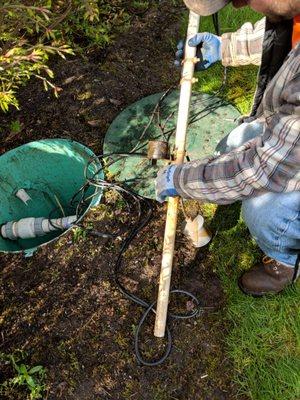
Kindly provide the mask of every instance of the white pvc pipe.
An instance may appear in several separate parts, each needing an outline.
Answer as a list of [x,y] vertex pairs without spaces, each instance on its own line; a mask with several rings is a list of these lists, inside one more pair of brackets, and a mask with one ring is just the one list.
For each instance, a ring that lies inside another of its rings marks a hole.
[[69,216],[65,217],[56,219],[34,218],[35,217],[24,218],[18,221],[14,221],[4,224],[1,228],[1,234],[3,238],[12,240],[16,240],[19,238],[23,239],[27,239],[34,238],[38,236],[43,236],[53,231],[60,230],[65,230],[71,227],[77,220],[77,216]]
[[[188,40],[198,33],[200,20],[200,16],[190,11],[187,35],[187,39],[185,49],[185,59],[183,65],[181,85],[179,105],[175,144],[175,164],[181,164],[184,162],[187,130],[192,89],[194,70],[196,61],[196,47],[192,47],[188,46]],[[163,252],[160,279],[154,333],[155,337],[164,337],[167,317],[170,288],[176,232],[179,197],[171,198],[168,203]]]

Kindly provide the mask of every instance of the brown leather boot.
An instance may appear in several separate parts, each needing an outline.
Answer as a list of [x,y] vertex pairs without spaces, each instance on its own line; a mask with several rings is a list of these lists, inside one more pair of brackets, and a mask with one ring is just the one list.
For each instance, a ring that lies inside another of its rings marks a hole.
[[267,256],[263,258],[262,263],[261,263],[253,267],[248,271],[245,272],[240,278],[238,283],[240,288],[244,293],[255,296],[262,296],[269,293],[277,293],[281,292],[284,288],[293,282],[294,273],[294,269],[286,266]]

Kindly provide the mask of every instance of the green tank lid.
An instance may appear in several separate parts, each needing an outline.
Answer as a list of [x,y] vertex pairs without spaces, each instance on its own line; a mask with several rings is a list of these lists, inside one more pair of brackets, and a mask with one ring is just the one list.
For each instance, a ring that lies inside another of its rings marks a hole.
[[[163,98],[163,93],[158,93],[144,98],[134,103],[122,111],[113,122],[109,128],[104,141],[104,153],[125,153],[134,150],[145,155],[137,156],[123,157],[114,164],[108,166],[109,171],[117,181],[125,183],[134,191],[146,197],[153,199],[155,198],[154,180],[159,168],[166,165],[165,161],[158,160],[156,167],[146,158],[148,141],[153,140],[167,140],[171,149],[174,147],[174,143],[179,99],[179,91],[173,91],[164,97],[159,108],[157,107],[158,101]],[[190,109],[190,122],[187,135],[187,154],[190,160],[194,160],[213,155],[215,149],[219,141],[238,125],[236,121],[240,114],[234,107],[215,96],[193,92]]]

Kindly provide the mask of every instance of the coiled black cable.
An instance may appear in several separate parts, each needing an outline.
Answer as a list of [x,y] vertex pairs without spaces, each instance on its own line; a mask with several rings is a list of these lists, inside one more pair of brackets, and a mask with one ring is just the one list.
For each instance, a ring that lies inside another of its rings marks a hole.
[[[77,226],[90,202],[93,198],[98,196],[101,190],[110,189],[118,192],[124,199],[129,209],[134,205],[137,216],[137,220],[132,227],[127,228],[114,235],[93,230],[86,231],[95,236],[110,238],[114,238],[126,234],[126,236],[123,241],[114,265],[114,280],[115,284],[121,293],[127,298],[145,309],[145,311],[139,323],[135,332],[134,344],[136,357],[139,364],[146,366],[157,366],[163,363],[167,359],[171,352],[172,348],[172,337],[168,323],[166,328],[166,338],[167,342],[165,351],[162,357],[157,360],[145,360],[142,355],[140,349],[140,336],[141,330],[147,318],[151,312],[156,313],[155,308],[156,302],[150,303],[140,298],[126,288],[120,280],[124,254],[140,231],[149,223],[153,215],[153,202],[150,200],[134,192],[125,185],[118,184],[99,177],[102,172],[113,164],[119,161],[124,157],[138,157],[146,158],[146,154],[139,151],[145,148],[145,144],[141,144],[134,147],[130,152],[102,154],[91,158],[87,164],[84,172],[85,178],[85,182],[79,190],[74,194],[69,203],[70,208],[75,211],[77,218],[77,222],[73,225]],[[168,322],[172,319],[185,319],[196,317],[200,311],[208,307],[201,307],[198,299],[192,294],[184,290],[176,289],[169,293],[187,296],[192,300],[195,305],[194,311],[186,314],[176,314],[168,313]],[[207,115],[216,109],[222,104],[223,100],[217,98],[215,103],[206,105],[205,107],[189,119],[189,124],[191,124]],[[227,76],[225,68],[222,85],[213,96],[214,97],[221,93],[225,86]],[[164,133],[169,139],[176,130],[172,129]],[[158,104],[162,106],[163,101],[169,92],[169,89],[161,98]],[[93,194],[88,194],[90,186],[96,188]],[[202,104],[206,103],[207,99],[203,99],[198,104]]]
[[[72,198],[70,202],[70,206],[76,209],[78,221],[81,217],[81,215],[87,205],[87,201],[93,197],[98,195],[98,191],[87,197],[85,196],[90,186],[94,187],[98,189],[111,189],[117,191],[131,206],[134,205],[137,216],[137,220],[132,227],[128,228],[126,236],[123,241],[114,265],[113,271],[115,284],[121,293],[127,298],[145,309],[145,311],[139,323],[135,332],[134,345],[136,357],[139,364],[146,366],[157,366],[163,363],[168,357],[172,349],[172,336],[169,326],[166,327],[166,341],[167,339],[166,349],[162,357],[157,360],[145,360],[142,355],[140,349],[140,336],[141,330],[150,312],[156,313],[155,308],[156,302],[150,303],[140,298],[125,287],[120,280],[124,254],[140,231],[147,226],[152,218],[154,209],[152,201],[134,192],[125,186],[110,182],[98,176],[102,169],[99,168],[90,175],[89,174],[90,167],[96,160],[101,163],[104,158],[108,158],[113,156],[122,157],[135,156],[139,155],[144,157],[146,155],[139,153],[111,153],[111,154],[97,156],[91,159],[86,166],[85,171],[85,176],[86,182]],[[169,319],[185,319],[194,317],[198,315],[200,311],[200,301],[192,294],[183,290],[176,289],[169,292],[174,294],[184,295],[190,298],[195,304],[195,308],[192,312],[185,314],[168,314]],[[99,236],[109,236],[105,233],[99,232]],[[79,201],[75,199],[79,196]]]

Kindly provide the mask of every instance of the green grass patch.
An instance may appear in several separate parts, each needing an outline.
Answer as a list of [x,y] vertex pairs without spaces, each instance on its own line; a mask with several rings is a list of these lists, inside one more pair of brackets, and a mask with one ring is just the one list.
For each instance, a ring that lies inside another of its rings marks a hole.
[[[225,89],[223,93],[224,98],[235,105],[242,114],[246,114],[250,112],[251,107],[257,80],[258,66],[244,66],[239,68],[227,67],[227,81]],[[221,33],[229,32],[237,30],[244,23],[248,21],[255,22],[262,18],[262,15],[255,12],[248,7],[243,8],[239,10],[234,10],[232,6],[228,6],[221,10],[219,17],[220,23]],[[219,63],[217,63],[207,70],[196,73],[197,78],[199,79],[198,83],[194,85],[194,90],[209,93],[216,92],[222,84],[224,67]],[[200,31],[215,32],[211,17],[202,17],[200,24]],[[186,36],[186,31],[188,20],[188,14],[186,14],[180,32],[182,37]]]
[[[223,287],[228,299],[226,317],[231,322],[231,329],[229,335],[225,339],[229,355],[233,359],[235,380],[240,388],[236,398],[246,395],[252,400],[298,400],[300,396],[300,317],[299,309],[300,297],[299,285],[295,288],[289,288],[280,295],[261,298],[253,298],[242,294],[237,285],[237,280],[242,272],[250,267],[261,259],[261,252],[251,238],[246,227],[239,216],[239,203],[231,206],[217,208],[213,205],[205,205],[204,214],[211,222],[211,229],[218,232],[210,248],[210,267],[217,272],[223,283]],[[224,98],[234,104],[242,114],[250,111],[257,80],[258,68],[253,66],[235,68],[228,68],[228,77],[225,91],[223,93]],[[247,21],[255,22],[260,19],[260,15],[247,8],[236,11],[229,7],[225,7],[220,14],[220,23],[222,32],[234,31]],[[199,81],[194,90],[210,93],[215,92],[222,84],[223,69],[222,65],[218,64],[206,71],[197,73]],[[210,17],[201,18],[201,31],[214,32],[214,28]],[[180,33],[184,36],[187,24],[186,16]]]
[[[223,220],[223,227],[216,237],[210,249],[212,267],[220,275],[228,300],[226,316],[231,323],[230,333],[225,340],[227,344],[228,352],[233,361],[235,370],[235,379],[239,386],[241,395],[245,395],[254,400],[298,400],[300,396],[300,315],[299,311],[300,293],[297,288],[290,288],[279,295],[271,295],[261,299],[243,295],[237,285],[237,280],[241,273],[257,262],[261,255],[259,250],[250,236],[244,223],[239,219],[232,227],[232,217],[237,215],[238,204],[226,207],[220,215]],[[220,225],[216,221],[214,229]]]
[[[13,376],[6,380],[0,383],[0,393],[1,399],[13,399],[17,400],[21,398],[31,400],[42,399],[47,389],[45,382],[46,375],[46,371],[44,367],[40,365],[38,365],[31,367],[21,362],[27,356],[22,350],[18,350],[13,354],[0,353],[0,361],[5,365],[9,365],[13,372]],[[24,393],[20,394],[18,389],[24,389]]]

